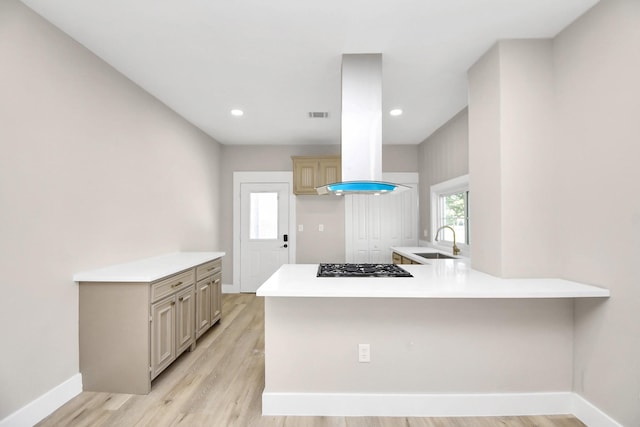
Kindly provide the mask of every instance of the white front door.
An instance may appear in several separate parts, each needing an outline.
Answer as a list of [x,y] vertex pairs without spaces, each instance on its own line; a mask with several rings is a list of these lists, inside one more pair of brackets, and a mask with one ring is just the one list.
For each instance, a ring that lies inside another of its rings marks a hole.
[[264,183],[245,182],[240,184],[240,292],[254,292],[282,265],[290,262],[289,219],[289,184],[280,182]]

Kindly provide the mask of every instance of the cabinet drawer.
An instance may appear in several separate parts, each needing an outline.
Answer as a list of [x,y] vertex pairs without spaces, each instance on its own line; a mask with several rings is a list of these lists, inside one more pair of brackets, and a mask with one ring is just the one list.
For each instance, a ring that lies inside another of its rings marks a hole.
[[166,296],[176,292],[194,283],[194,274],[193,270],[189,270],[153,284],[151,290],[151,301],[154,302]]
[[221,258],[211,261],[196,267],[196,280],[200,280],[205,277],[207,277],[220,272],[221,270]]

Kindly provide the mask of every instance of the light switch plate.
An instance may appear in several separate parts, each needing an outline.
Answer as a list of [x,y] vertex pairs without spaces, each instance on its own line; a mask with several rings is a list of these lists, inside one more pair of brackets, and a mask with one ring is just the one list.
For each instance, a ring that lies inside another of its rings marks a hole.
[[371,361],[370,346],[370,344],[358,344],[358,361],[361,363],[367,363]]

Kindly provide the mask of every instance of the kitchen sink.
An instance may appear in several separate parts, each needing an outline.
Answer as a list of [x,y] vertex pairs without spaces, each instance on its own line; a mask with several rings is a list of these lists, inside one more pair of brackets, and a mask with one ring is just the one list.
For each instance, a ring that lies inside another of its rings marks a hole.
[[413,254],[427,259],[456,259],[456,257],[451,256],[437,252],[432,252],[430,253],[417,253]]

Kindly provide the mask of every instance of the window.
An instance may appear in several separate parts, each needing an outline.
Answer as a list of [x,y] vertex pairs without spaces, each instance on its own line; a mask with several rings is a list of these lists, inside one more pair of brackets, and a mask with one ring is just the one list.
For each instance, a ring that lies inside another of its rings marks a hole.
[[[431,233],[432,243],[437,246],[446,246],[449,250],[454,239],[454,231],[456,243],[462,250],[468,249],[470,244],[469,233],[469,197],[468,174],[460,177],[431,186],[431,218],[432,228]],[[435,241],[436,232],[438,235],[438,242]],[[446,226],[451,227],[442,229],[438,232],[440,228]]]
[[456,243],[469,243],[468,230],[466,226],[468,218],[468,190],[464,191],[460,191],[448,194],[442,194],[438,196],[438,213],[436,221],[436,230],[444,226],[450,226],[453,230],[446,228],[442,230],[439,235],[439,240],[449,241],[453,242],[453,231],[455,231]]
[[250,239],[278,239],[278,192],[251,192],[250,197]]

